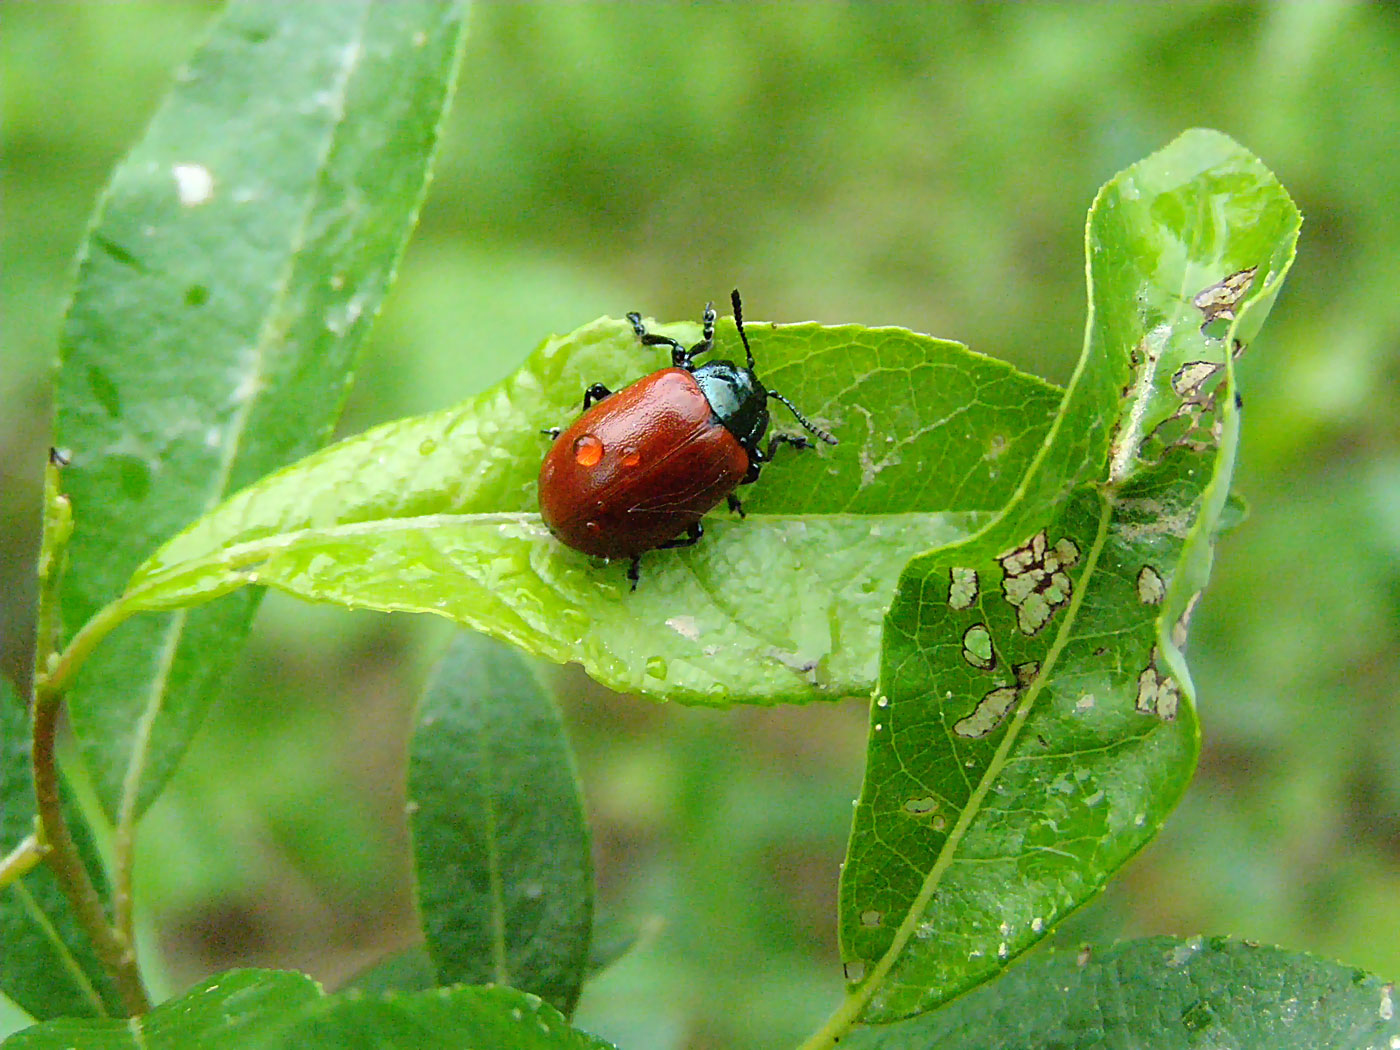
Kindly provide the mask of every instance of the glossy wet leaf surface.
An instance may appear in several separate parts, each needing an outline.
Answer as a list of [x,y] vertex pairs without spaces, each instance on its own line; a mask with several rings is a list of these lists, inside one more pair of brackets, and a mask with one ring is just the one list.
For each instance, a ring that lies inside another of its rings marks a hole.
[[[1230,352],[1253,341],[1292,258],[1299,216],[1284,191],[1255,158],[1218,132],[1190,132],[1105,185],[1089,216],[1090,318],[1086,347],[1054,427],[1012,502],[979,534],[910,562],[886,620],[879,693],[872,707],[866,773],[841,884],[840,936],[849,992],[844,1015],[883,1022],[925,1010],[992,975],[1100,888],[1111,873],[1153,836],[1191,777],[1198,745],[1194,690],[1182,657],[1190,614],[1209,575],[1212,545],[1228,492],[1238,430]],[[1232,306],[1229,324],[1205,328],[1199,293],[1250,267],[1257,273]]]
[[[841,438],[840,447],[780,454],[756,485],[741,490],[748,518],[739,521],[723,509],[707,518],[705,539],[693,549],[647,553],[638,590],[629,592],[623,564],[597,562],[550,538],[539,520],[534,485],[548,441],[539,430],[573,420],[589,382],[619,387],[661,363],[655,350],[642,350],[627,323],[605,319],[544,344],[505,384],[461,406],[384,426],[325,450],[241,493],[158,552],[130,581],[132,608],[185,604],[255,581],[318,601],[443,615],[558,661],[577,660],[598,680],[614,688],[696,703],[794,702],[867,693],[874,681],[880,624],[898,572],[913,554],[966,535],[1007,500],[1042,438],[1060,394],[1055,388],[959,346],[898,329],[749,324],[760,377]],[[732,322],[720,321],[716,358],[741,354]],[[687,342],[698,338],[697,325],[663,329]],[[774,428],[798,430],[777,408]]]
[[[247,0],[230,4],[108,186],[80,263],[75,294],[65,324],[55,402],[55,441],[73,455],[64,480],[77,520],[62,613],[71,632],[117,595],[134,567],[161,542],[239,488],[323,443],[343,401],[354,357],[387,288],[418,209],[463,36],[460,5],[418,2],[287,5]],[[104,643],[69,694],[69,712],[106,806],[115,815],[124,791],[138,809],[154,795],[183,752],[234,656],[252,615],[256,592],[250,590],[215,607],[130,621]]]
[[980,1050],[987,1047],[1054,1047],[1060,1050],[1123,1047],[1151,1050],[1226,1047],[1236,1050],[1354,1050],[1365,1047],[1387,1048],[1400,1042],[1392,985],[1359,970],[1301,953],[1222,938],[1182,940],[1159,936],[1094,950],[1046,952],[1019,965],[1001,978],[928,1015],[884,1026],[857,1029],[840,1044],[852,1050]]
[[559,1013],[533,996],[512,989],[467,987],[375,995],[352,992],[323,997],[317,984],[303,974],[274,971],[242,970],[218,975],[140,1018],[127,1021],[53,1021],[22,1031],[3,1043],[5,1050],[190,1050],[346,1050],[369,1047],[412,1047],[416,1050],[457,1050],[470,1045],[504,1050],[604,1050],[608,1045],[570,1028]]
[[422,699],[410,757],[409,793],[419,913],[439,984],[503,984],[537,994],[567,1014],[576,1003],[588,955],[592,914],[592,859],[578,783],[559,712],[522,657],[512,649],[475,633],[459,632]]

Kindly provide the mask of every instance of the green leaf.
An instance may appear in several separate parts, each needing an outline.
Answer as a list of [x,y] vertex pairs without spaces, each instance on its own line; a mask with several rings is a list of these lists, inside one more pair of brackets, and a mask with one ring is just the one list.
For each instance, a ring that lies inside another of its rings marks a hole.
[[1400,1021],[1395,1015],[1393,986],[1362,971],[1300,953],[1223,938],[1181,940],[1158,936],[1101,949],[1046,952],[940,1010],[908,1021],[854,1031],[840,1044],[848,1050],[983,1050],[987,1047],[1053,1047],[1057,1050],[1096,1050],[1103,1047],[1133,1047],[1139,1050],[1170,1050],[1222,1046],[1237,1050],[1312,1050],[1400,1046]]
[[[451,3],[349,1],[307,5],[238,0],[227,8],[132,152],[115,171],[80,259],[75,296],[66,320],[55,404],[55,439],[74,455],[64,478],[76,514],[62,614],[72,630],[113,599],[142,557],[228,494],[323,443],[343,402],[355,355],[382,300],[418,211],[463,38],[463,11]],[[126,623],[92,658],[69,695],[69,713],[105,804],[115,815],[125,794],[134,813],[150,801],[178,761],[238,649],[256,603],[251,591],[211,609]]]
[[[827,1032],[858,1018],[881,1023],[924,1010],[986,979],[1100,889],[1107,877],[1153,836],[1189,780],[1199,744],[1193,688],[1181,653],[1191,612],[1209,575],[1212,543],[1229,487],[1238,430],[1230,347],[1252,341],[1292,260],[1300,216],[1284,191],[1258,160],[1222,134],[1195,130],[1114,178],[1101,190],[1088,219],[1090,314],[1084,351],[1051,431],[1011,503],[978,534],[910,562],[887,617],[879,694],[872,706],[866,773],[841,882],[839,926],[849,995]],[[1222,281],[1235,282],[1227,332],[1210,323]],[[1254,267],[1252,283],[1236,277]]]
[[[869,692],[875,678],[878,631],[897,575],[912,554],[966,535],[1005,502],[1042,439],[1059,395],[1055,388],[955,344],[892,328],[750,325],[761,376],[842,438],[840,447],[782,457],[745,496],[747,520],[716,514],[697,548],[646,555],[640,588],[630,593],[622,566],[598,563],[552,540],[539,521],[534,487],[547,443],[539,429],[574,418],[582,390],[592,381],[620,386],[658,362],[654,351],[641,351],[629,323],[605,319],[546,343],[506,383],[458,407],[387,425],[341,443],[247,489],[166,546],[136,571],[124,600],[133,609],[184,605],[253,581],[321,602],[440,614],[556,661],[576,661],[611,688],[694,703],[797,702]],[[716,356],[742,355],[732,323],[721,322]],[[698,327],[667,328],[676,338],[695,340]]]
[[[41,864],[15,883],[0,889],[0,990],[35,1017],[45,1018],[63,1015],[100,1015],[121,1010],[121,1001],[102,968],[85,934],[81,931],[58,884],[47,867]],[[0,854],[6,853],[35,831],[36,807],[30,765],[30,724],[26,711],[5,679],[0,676]],[[102,874],[80,818],[70,811],[68,821],[101,892]]]
[[512,989],[466,987],[405,994],[366,995],[356,991],[323,997],[314,981],[298,973],[244,970],[220,974],[142,1017],[129,1020],[62,1020],[43,1023],[14,1035],[3,1044],[5,1050],[163,1050],[330,1050],[379,1047],[412,1047],[416,1050],[459,1050],[464,1046],[490,1047],[494,1050],[606,1050],[607,1044],[571,1029],[557,1012],[537,998]]
[[537,994],[568,1015],[577,1001],[588,955],[592,913],[592,870],[589,838],[574,766],[558,711],[529,668],[513,650],[476,634],[459,632],[423,697],[411,752],[409,790],[419,906],[427,944],[440,984],[503,984]]

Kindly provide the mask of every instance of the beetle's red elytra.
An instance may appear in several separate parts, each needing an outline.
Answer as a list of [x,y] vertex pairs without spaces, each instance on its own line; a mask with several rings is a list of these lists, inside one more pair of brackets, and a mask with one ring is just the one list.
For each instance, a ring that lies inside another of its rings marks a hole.
[[635,590],[643,551],[693,545],[704,535],[700,519],[723,499],[742,516],[742,507],[733,490],[756,480],[780,443],[800,449],[813,447],[805,437],[776,434],[760,449],[770,419],[766,403],[770,398],[785,403],[803,427],[824,442],[835,445],[837,439],[809,422],[782,394],[764,388],[755,374],[753,355],[744,329],[739,291],[731,295],[736,324],[747,354],[747,368],[722,359],[697,366],[694,359],[712,349],[716,315],[711,303],[705,309],[701,341],[688,349],[671,338],[648,333],[637,313],[627,314],[642,345],[670,347],[673,365],[643,377],[617,393],[595,383],[584,393],[584,414],[563,432],[549,430],[556,440],[540,466],[539,495],[542,518],[553,535],[569,547],[601,558],[630,558],[628,576]]

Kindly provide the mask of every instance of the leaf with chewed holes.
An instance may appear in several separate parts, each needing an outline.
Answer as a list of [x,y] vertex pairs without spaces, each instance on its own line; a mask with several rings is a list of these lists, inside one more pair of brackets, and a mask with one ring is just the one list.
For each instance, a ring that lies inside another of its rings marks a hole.
[[[331,447],[244,490],[170,542],[137,570],[122,601],[128,610],[185,606],[255,581],[313,600],[380,609],[437,613],[558,662],[577,661],[606,686],[659,698],[710,704],[798,702],[870,693],[877,671],[881,622],[901,568],[915,554],[971,534],[1009,499],[1049,426],[1061,392],[996,360],[903,329],[748,323],[759,376],[841,440],[839,447],[780,451],[757,484],[739,489],[748,518],[740,521],[720,505],[696,548],[645,554],[640,586],[629,592],[624,564],[607,564],[564,547],[546,532],[537,512],[536,479],[548,442],[540,429],[575,419],[584,388],[597,381],[614,389],[667,362],[661,351],[640,347],[629,323],[606,318],[547,342],[506,382],[460,406],[386,425]],[[733,321],[720,320],[714,358],[743,358]],[[784,408],[774,403],[773,431],[802,432]],[[698,324],[657,328],[692,344]]]
[[1010,504],[976,535],[915,559],[904,572],[887,620],[879,690],[872,705],[867,767],[841,883],[839,926],[849,995],[813,1047],[858,1019],[882,1023],[925,1010],[990,977],[1101,888],[1108,876],[1152,837],[1190,779],[1199,743],[1193,690],[1182,655],[1189,615],[1209,575],[1212,547],[1228,492],[1239,429],[1232,359],[1255,337],[1293,257],[1300,216],[1275,178],[1251,155],[1221,133],[1193,131],[1115,177],[1101,190],[1087,221],[1090,315],[1084,350],[1055,423]]

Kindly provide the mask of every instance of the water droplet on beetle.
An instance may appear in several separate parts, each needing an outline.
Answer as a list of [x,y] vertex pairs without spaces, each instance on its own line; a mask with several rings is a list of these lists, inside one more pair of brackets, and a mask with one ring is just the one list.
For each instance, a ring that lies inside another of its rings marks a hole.
[[603,442],[594,434],[584,434],[575,440],[573,447],[573,452],[576,463],[581,466],[586,467],[596,466],[602,459],[604,448]]

